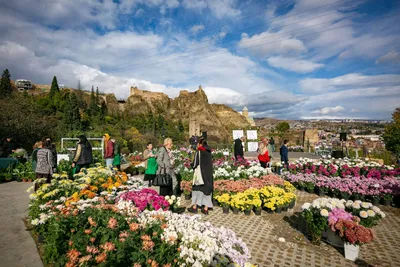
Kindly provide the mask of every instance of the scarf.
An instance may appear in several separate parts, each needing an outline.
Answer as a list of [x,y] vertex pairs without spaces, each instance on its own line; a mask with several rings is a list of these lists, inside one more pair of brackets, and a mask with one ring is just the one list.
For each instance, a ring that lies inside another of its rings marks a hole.
[[202,151],[206,151],[206,148],[202,146],[201,146],[197,148],[199,149],[197,150]]
[[105,135],[104,133],[105,139],[105,143],[107,143],[110,139],[110,135],[106,133]]

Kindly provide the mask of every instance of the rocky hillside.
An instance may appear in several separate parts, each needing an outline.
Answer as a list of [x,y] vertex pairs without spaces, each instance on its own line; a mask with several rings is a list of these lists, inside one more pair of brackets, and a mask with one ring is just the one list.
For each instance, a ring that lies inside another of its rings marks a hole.
[[181,120],[188,123],[192,119],[196,119],[201,124],[201,131],[207,131],[209,139],[215,141],[226,141],[230,140],[231,133],[232,129],[242,129],[250,126],[245,117],[232,109],[224,105],[213,104],[209,104],[207,96],[201,87],[195,92],[181,91],[178,97],[171,99],[166,94],[146,91],[141,90],[135,87],[131,87],[131,95],[124,104],[119,103],[113,94],[107,95],[105,99],[110,112],[113,113],[124,111],[133,115],[144,114],[151,112],[155,114],[162,114],[174,120]]

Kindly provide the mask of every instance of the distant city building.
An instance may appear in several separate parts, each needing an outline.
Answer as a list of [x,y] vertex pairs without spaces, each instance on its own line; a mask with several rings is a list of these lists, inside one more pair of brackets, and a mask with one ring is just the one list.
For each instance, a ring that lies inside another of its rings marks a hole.
[[18,90],[20,91],[24,91],[33,89],[33,85],[31,81],[29,80],[21,79],[17,79],[15,82],[15,84]]

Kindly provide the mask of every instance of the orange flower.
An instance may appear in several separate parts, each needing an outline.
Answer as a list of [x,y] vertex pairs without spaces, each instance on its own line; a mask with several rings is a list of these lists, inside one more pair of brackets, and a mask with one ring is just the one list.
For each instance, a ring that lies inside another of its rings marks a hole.
[[157,236],[158,233],[157,232],[153,232],[153,237]]
[[75,209],[72,214],[75,216],[79,214],[79,210]]
[[66,265],[66,267],[76,267],[77,265],[71,262],[68,262]]
[[69,246],[72,246],[73,245],[73,241],[71,240],[68,242]]
[[85,234],[89,234],[92,233],[92,230],[88,229],[86,229],[84,230]]
[[106,242],[105,244],[100,246],[101,248],[107,251],[111,251],[115,250],[115,245],[111,242]]
[[97,224],[93,219],[92,217],[89,217],[88,220],[91,226],[95,226],[93,227],[97,226]]
[[94,243],[96,239],[97,238],[92,237],[91,239],[90,237],[90,242]]
[[101,263],[105,261],[107,257],[107,254],[104,252],[95,257],[95,259],[97,263]]
[[171,263],[167,263],[169,264],[164,264],[163,267],[171,267],[172,266]]
[[75,249],[71,249],[73,250],[69,250],[67,253],[67,257],[69,258],[70,262],[74,263],[77,262],[78,259],[81,253]]
[[73,233],[75,232],[75,229],[72,229],[70,230],[72,234]]
[[79,260],[79,263],[84,263],[89,261],[92,257],[92,255],[88,255],[83,257]]
[[159,265],[154,259],[151,264],[151,267],[158,267]]
[[138,263],[134,263],[133,267],[142,267],[142,265]]
[[144,241],[151,241],[151,237],[148,235],[144,235],[140,237],[142,238],[141,239]]
[[168,227],[168,224],[165,223],[161,225],[161,228],[164,229]]
[[115,218],[111,217],[108,222],[108,228],[113,229],[114,229],[118,226],[118,222]]
[[93,246],[87,246],[87,247],[86,251],[89,253],[94,254],[100,253],[99,252],[98,248],[97,248]]
[[119,237],[123,238],[124,237],[128,237],[129,235],[130,234],[126,231],[124,231],[120,233],[119,236]]
[[131,231],[137,231],[135,230],[139,229],[139,224],[135,223],[133,223],[129,224],[129,226]]

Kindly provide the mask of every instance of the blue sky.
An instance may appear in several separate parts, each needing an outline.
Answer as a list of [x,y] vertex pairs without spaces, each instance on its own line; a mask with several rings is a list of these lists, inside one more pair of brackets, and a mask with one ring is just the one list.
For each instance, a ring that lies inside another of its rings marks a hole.
[[270,1],[240,0],[113,0],[54,0],[20,0],[4,2],[0,7],[0,69],[9,68],[13,79],[25,78],[41,84],[50,84],[53,75],[57,75],[59,82],[74,87],[80,81],[84,88],[90,89],[92,85],[107,93],[113,93],[119,98],[127,98],[130,86],[135,85],[142,89],[163,92],[174,98],[181,90],[195,91],[201,83],[207,94],[210,102],[226,104],[238,110],[246,105],[253,116],[295,119],[322,118],[355,118],[388,119],[400,100],[400,1],[376,0],[341,1],[329,0],[274,0]]

